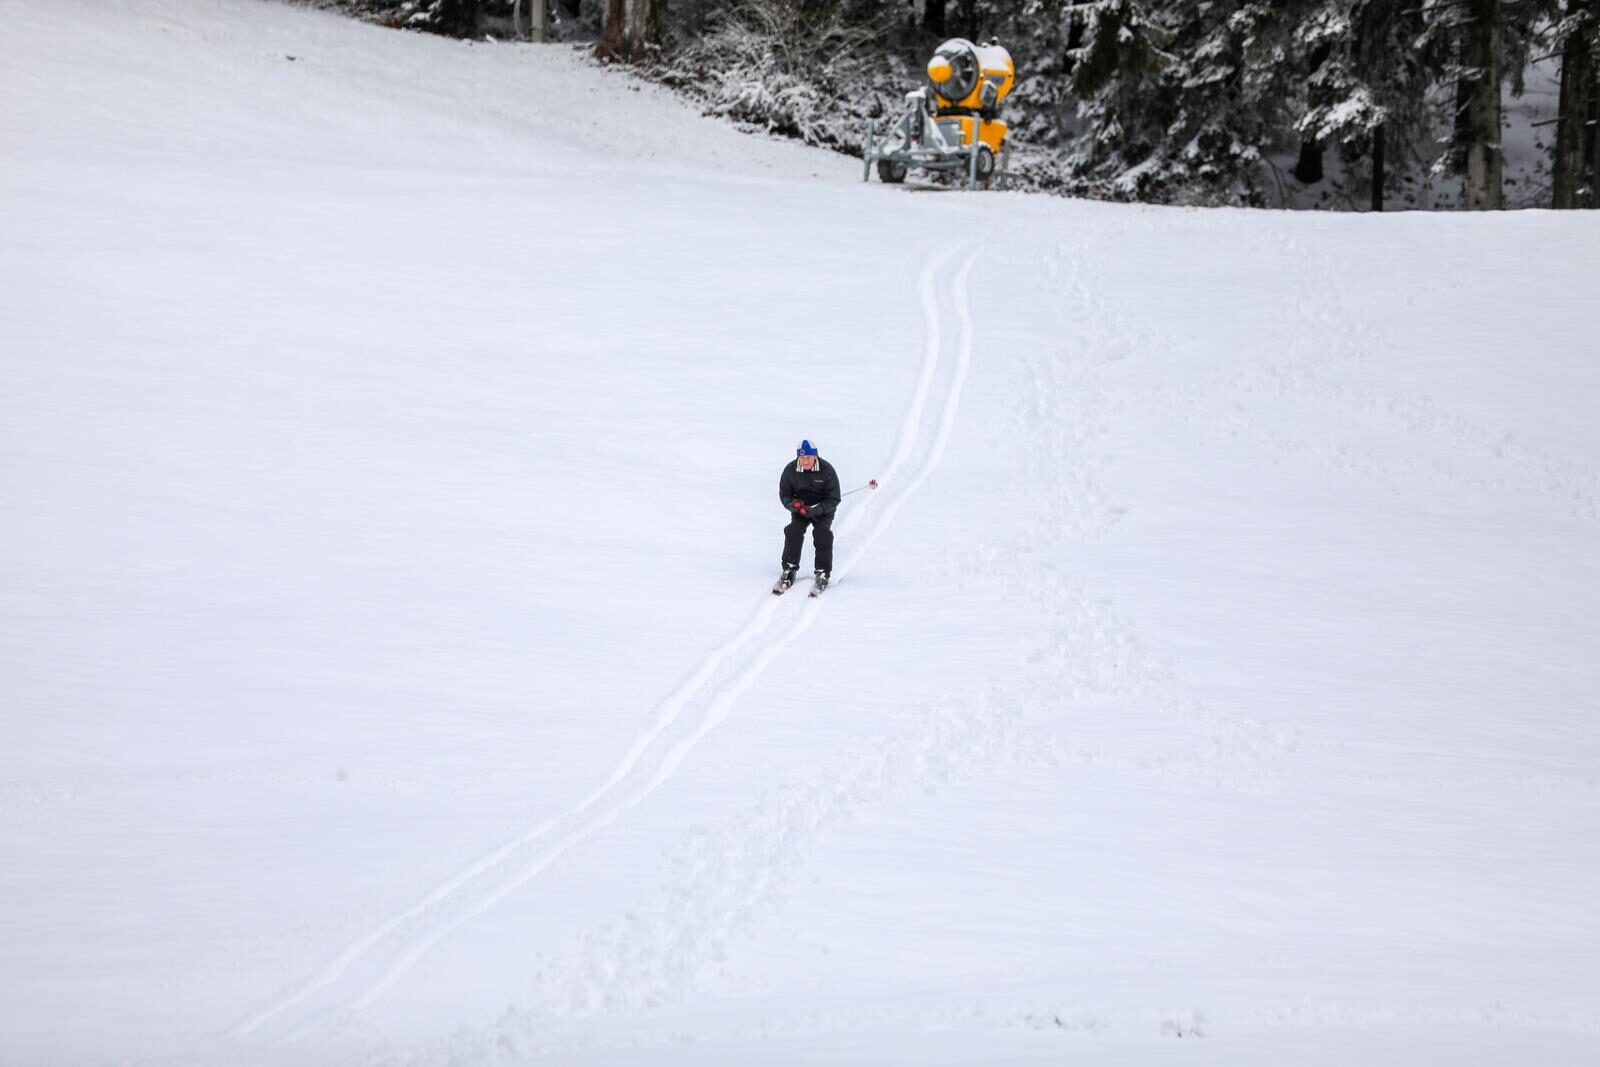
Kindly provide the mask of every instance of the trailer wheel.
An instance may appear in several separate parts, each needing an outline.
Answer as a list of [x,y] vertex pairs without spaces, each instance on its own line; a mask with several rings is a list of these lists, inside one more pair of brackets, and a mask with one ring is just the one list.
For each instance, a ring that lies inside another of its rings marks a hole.
[[879,159],[877,163],[878,174],[881,181],[887,184],[898,184],[904,181],[909,170],[905,163],[889,159]]
[[988,182],[995,172],[995,157],[993,151],[987,146],[979,146],[976,164],[976,179],[980,182]]

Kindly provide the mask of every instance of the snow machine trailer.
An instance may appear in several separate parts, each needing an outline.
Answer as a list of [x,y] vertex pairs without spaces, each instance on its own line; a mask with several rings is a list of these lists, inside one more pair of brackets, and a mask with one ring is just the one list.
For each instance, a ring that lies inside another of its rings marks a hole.
[[929,85],[906,94],[904,111],[880,133],[877,120],[868,124],[863,145],[863,181],[869,181],[874,164],[883,183],[902,183],[910,169],[957,173],[965,172],[969,188],[986,187],[998,171],[1003,179],[1009,162],[1006,122],[998,118],[999,105],[1015,84],[1015,65],[1008,51],[994,39],[982,46],[960,38],[942,43],[927,66]]

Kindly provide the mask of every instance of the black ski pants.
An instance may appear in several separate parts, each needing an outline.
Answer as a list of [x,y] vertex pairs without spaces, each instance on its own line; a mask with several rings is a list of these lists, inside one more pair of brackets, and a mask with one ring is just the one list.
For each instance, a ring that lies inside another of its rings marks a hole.
[[782,560],[786,566],[798,568],[807,525],[812,528],[815,562],[815,569],[831,573],[834,536],[830,526],[834,515],[830,514],[808,517],[794,514],[784,531],[784,548]]

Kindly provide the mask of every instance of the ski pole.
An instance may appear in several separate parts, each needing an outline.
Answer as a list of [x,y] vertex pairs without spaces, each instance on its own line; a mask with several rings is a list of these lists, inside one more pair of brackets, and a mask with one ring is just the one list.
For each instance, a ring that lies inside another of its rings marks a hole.
[[868,489],[874,490],[878,487],[878,483],[876,479],[870,479],[867,483],[845,492],[841,494],[841,504],[843,498]]
[[870,479],[869,482],[854,489],[848,491],[841,494],[841,498],[860,492],[867,489],[876,489],[878,485],[877,479]]

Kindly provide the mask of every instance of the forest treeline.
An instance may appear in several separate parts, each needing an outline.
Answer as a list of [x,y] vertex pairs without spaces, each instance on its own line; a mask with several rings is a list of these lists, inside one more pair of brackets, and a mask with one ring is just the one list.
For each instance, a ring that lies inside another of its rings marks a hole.
[[[1419,188],[1448,188],[1450,206],[1494,210],[1508,205],[1505,141],[1509,130],[1538,148],[1513,201],[1522,207],[1600,208],[1600,0],[1278,0],[1274,2],[1167,0],[620,0],[324,0],[329,5],[397,26],[463,37],[514,33],[528,22],[527,3],[544,3],[547,33],[556,40],[590,42],[599,58],[629,64],[695,98],[709,112],[843,151],[858,151],[865,122],[888,113],[918,83],[929,49],[944,37],[998,38],[1016,58],[1019,80],[1005,110],[1020,150],[1012,168],[1023,185],[1103,198],[1170,203],[1261,205],[1316,202],[1360,208],[1438,205],[1415,194]],[[1549,115],[1517,131],[1508,110],[1535,80],[1557,96]]]

